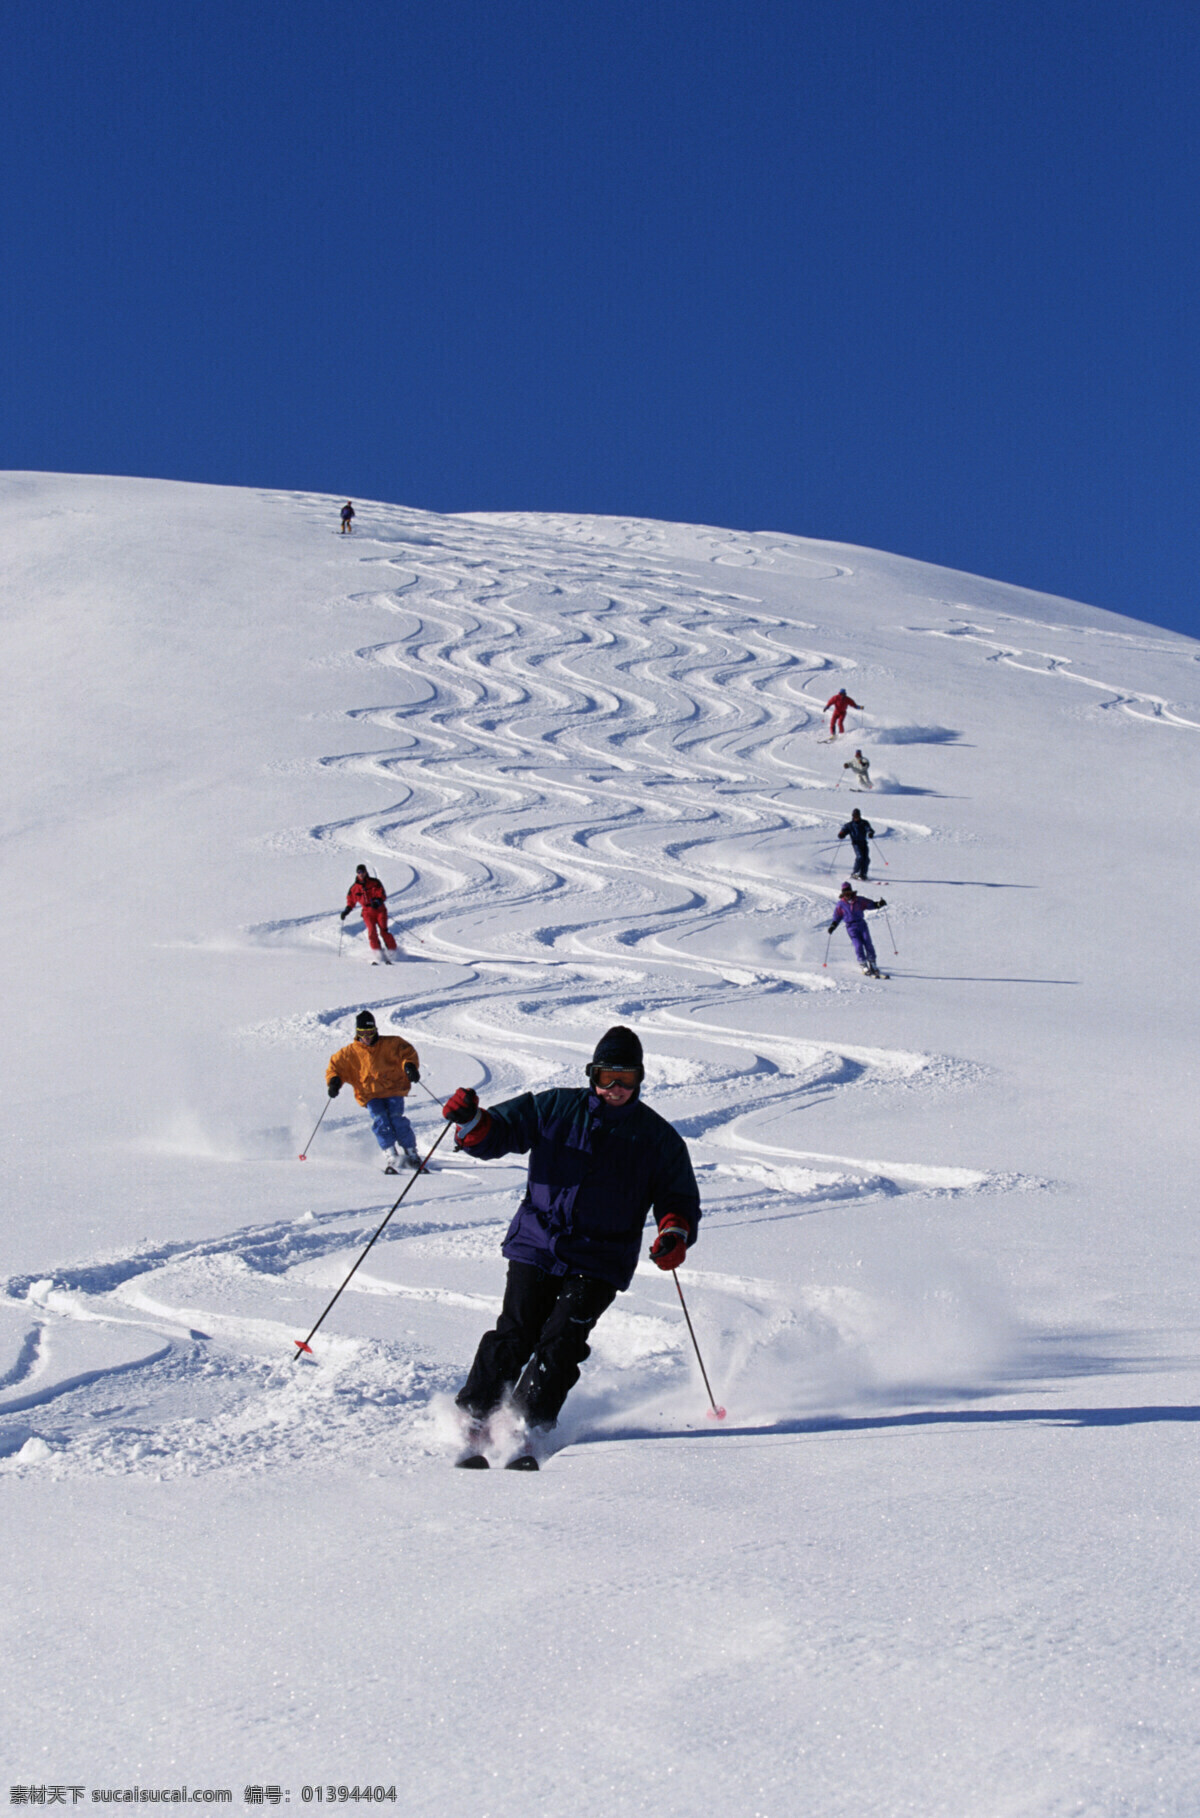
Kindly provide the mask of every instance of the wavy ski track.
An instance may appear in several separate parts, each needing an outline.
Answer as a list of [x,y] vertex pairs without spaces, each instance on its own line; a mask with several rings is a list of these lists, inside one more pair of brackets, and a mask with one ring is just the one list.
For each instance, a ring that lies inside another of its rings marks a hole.
[[[822,914],[829,885],[782,887],[752,862],[755,845],[801,831],[819,838],[845,811],[795,805],[794,791],[825,788],[817,773],[794,760],[797,731],[820,726],[819,707],[804,689],[815,674],[854,666],[846,657],[791,646],[796,626],[764,617],[754,601],[627,561],[600,565],[618,571],[621,584],[598,585],[596,557],[574,564],[497,547],[493,535],[486,560],[363,558],[399,570],[396,587],[366,597],[404,615],[404,638],[359,649],[360,660],[405,678],[400,700],[354,710],[353,719],[388,729],[395,741],[388,747],[328,758],[326,764],[401,784],[386,810],[308,829],[307,839],[330,842],[410,873],[396,908],[412,941],[450,959],[481,957],[476,910],[486,910],[489,956],[516,959],[584,946],[589,953],[694,962],[698,919],[790,915],[805,928]],[[881,837],[923,837],[930,830],[878,814]],[[809,968],[792,968],[793,983],[822,989]],[[554,920],[538,927],[528,911],[553,904]],[[744,967],[724,973],[741,984]],[[279,923],[254,934],[282,934]]]
[[[754,597],[680,573],[655,526],[507,517],[437,520],[396,509],[353,547],[365,583],[348,604],[392,618],[394,634],[355,649],[377,699],[348,709],[348,727],[372,742],[321,764],[388,784],[389,806],[280,835],[284,846],[330,845],[385,868],[400,947],[420,963],[371,977],[381,1023],[393,1016],[438,1060],[437,1077],[462,1076],[493,1097],[576,1077],[595,1028],[621,1018],[653,1034],[653,1101],[690,1139],[712,1221],[802,1216],[868,1197],[974,1193],[1014,1183],[971,1170],[813,1153],[795,1145],[805,1107],[836,1091],[943,1091],[971,1084],[978,1070],[943,1057],[742,1031],[745,1006],[788,994],[856,990],[813,967],[802,946],[837,888],[814,853],[847,811],[810,798],[829,788],[815,767],[822,677],[855,669],[851,656],[809,646],[804,624],[771,617]],[[171,1244],[4,1286],[0,1390],[0,1470],[25,1469],[19,1451],[34,1432],[53,1447],[44,1471],[179,1473],[265,1470],[285,1463],[395,1461],[442,1450],[438,1408],[499,1289],[498,1241],[511,1208],[513,1179],[464,1169],[431,1176],[412,1222],[398,1222],[347,1291],[343,1326],[317,1339],[318,1368],[292,1362],[292,1345],[375,1227],[381,1207],[244,1227],[202,1244]],[[688,1276],[721,1383],[763,1384],[762,1412],[798,1411],[909,1380],[868,1357],[870,1334],[896,1325],[886,1289],[847,1292],[738,1281],[694,1267]],[[595,1360],[561,1437],[578,1441],[633,1419],[677,1426],[694,1400],[686,1342],[661,1280],[651,1269],[598,1329]],[[781,565],[818,590],[848,572],[772,540],[696,530],[694,554],[722,569]],[[358,998],[249,1030],[249,1039],[324,1045]],[[334,943],[337,923],[311,917],[258,924],[254,943]],[[889,816],[880,802],[871,811],[881,840],[937,838],[935,828]],[[964,1340],[955,1354],[954,1382],[985,1366]],[[324,520],[328,501],[269,494]],[[421,1331],[397,1324],[419,1303]]]
[[[1108,697],[1093,704],[1100,709],[1117,708],[1136,720],[1184,729],[1200,729],[1200,720],[1187,717],[1162,696],[1118,682],[1105,681],[1081,672],[1075,666],[1079,657],[1002,641],[996,625],[984,625],[972,619],[952,618],[942,625],[905,627],[919,635],[958,640],[981,646],[987,654],[983,660],[1053,679],[1079,684]],[[1168,644],[1164,639],[1138,639],[1127,635],[1068,627],[1028,626],[1044,638],[1047,629],[1054,629],[1063,643],[1075,640],[1107,640],[1106,654],[1112,658],[1170,654],[1195,660],[1190,650]],[[995,614],[999,626],[1020,628],[1030,623]],[[1087,656],[1095,655],[1094,647],[1087,649]]]

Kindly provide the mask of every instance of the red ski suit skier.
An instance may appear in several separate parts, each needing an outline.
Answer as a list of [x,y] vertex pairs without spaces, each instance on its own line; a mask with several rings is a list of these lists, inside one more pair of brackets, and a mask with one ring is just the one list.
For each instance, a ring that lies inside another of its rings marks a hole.
[[830,698],[825,704],[826,710],[833,709],[830,727],[830,736],[835,737],[840,732],[844,731],[845,714],[849,707],[860,708],[859,704],[843,689]]
[[367,875],[361,867],[347,895],[347,911],[360,906],[372,951],[379,951],[381,934],[385,948],[396,952],[396,941],[388,929],[388,918],[386,904],[386,891],[379,878]]

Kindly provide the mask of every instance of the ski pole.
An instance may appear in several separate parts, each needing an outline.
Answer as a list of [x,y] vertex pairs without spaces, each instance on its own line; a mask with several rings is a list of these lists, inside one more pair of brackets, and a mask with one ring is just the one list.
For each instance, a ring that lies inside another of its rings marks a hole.
[[709,1399],[708,1419],[722,1420],[726,1419],[726,1409],[716,1405],[712,1392],[678,1277],[677,1270],[672,1270],[673,1276],[686,1322]]
[[898,949],[895,942],[894,935],[889,918],[885,909],[884,914],[885,922],[889,930],[889,934],[893,941],[893,950],[898,956]]
[[823,968],[827,967],[828,954],[831,943],[833,930],[831,928],[828,932],[827,945],[825,958],[823,960]]
[[328,1098],[312,1133],[298,1159],[302,1161],[307,1161],[307,1151],[315,1137],[322,1121],[332,1102],[332,1098]]
[[342,943],[344,938],[345,924],[343,919],[340,926],[337,954],[337,958],[340,960],[342,949]]
[[326,1306],[305,1339],[293,1341],[297,1348],[293,1361],[298,1361],[301,1353],[311,1353],[311,1340],[396,1211],[408,1192],[423,1172],[426,1164],[452,1126],[447,1121],[422,1161],[421,1166],[414,1173]]
[[881,854],[877,843],[873,839],[871,843],[874,848],[877,857],[881,858],[886,868],[890,868],[889,863],[885,856]]

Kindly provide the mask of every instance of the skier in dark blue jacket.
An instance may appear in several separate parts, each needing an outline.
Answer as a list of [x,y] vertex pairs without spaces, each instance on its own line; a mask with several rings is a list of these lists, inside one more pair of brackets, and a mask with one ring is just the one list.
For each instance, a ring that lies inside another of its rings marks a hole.
[[[686,1144],[672,1126],[640,1100],[644,1053],[636,1033],[618,1025],[601,1037],[587,1071],[589,1086],[527,1093],[484,1111],[472,1089],[458,1088],[442,1110],[459,1125],[455,1146],[482,1159],[529,1152],[527,1187],[501,1247],[509,1265],[503,1307],[495,1328],[484,1335],[456,1404],[468,1418],[468,1453],[461,1462],[483,1462],[486,1424],[511,1390],[511,1405],[529,1429],[551,1429],[590,1352],[587,1340],[596,1321],[634,1276],[647,1214],[652,1210],[659,1230],[649,1256],[663,1270],[675,1269],[698,1234],[700,1198]],[[514,1462],[537,1463],[527,1446]]]
[[870,858],[868,840],[875,838],[873,826],[863,818],[859,809],[854,808],[850,820],[840,830],[837,836],[839,841],[849,836],[855,855],[855,866],[852,872],[852,878],[867,881]]

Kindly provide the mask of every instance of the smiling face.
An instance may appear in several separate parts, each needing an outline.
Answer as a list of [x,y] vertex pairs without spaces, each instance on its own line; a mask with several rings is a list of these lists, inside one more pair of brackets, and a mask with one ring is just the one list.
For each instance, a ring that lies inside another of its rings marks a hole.
[[640,1076],[636,1068],[610,1068],[597,1066],[592,1071],[592,1088],[604,1103],[615,1107],[627,1104],[636,1092]]

